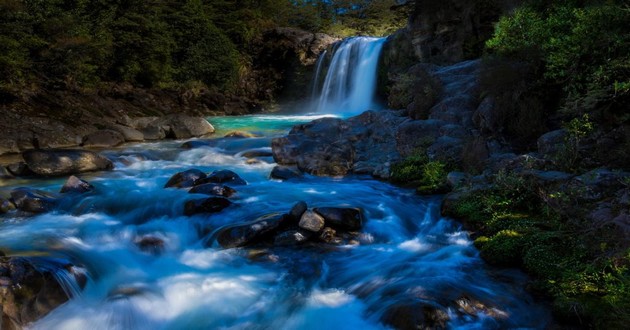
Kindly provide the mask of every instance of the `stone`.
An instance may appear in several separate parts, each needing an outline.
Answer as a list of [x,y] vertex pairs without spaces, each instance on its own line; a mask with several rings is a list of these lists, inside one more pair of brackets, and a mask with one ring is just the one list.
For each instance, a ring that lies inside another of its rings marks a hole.
[[85,271],[64,260],[39,257],[0,257],[0,302],[0,323],[3,329],[20,329],[41,318],[68,300],[70,292],[66,292],[56,279],[55,273],[62,272],[68,272],[68,281],[74,281],[78,289],[84,288],[87,282]]
[[250,138],[259,137],[259,135],[254,134],[250,132],[240,131],[234,131],[228,133],[223,137],[228,138]]
[[308,241],[311,233],[305,231],[295,230],[292,230],[281,233],[274,238],[274,245],[279,246],[293,246],[298,245],[304,243]]
[[60,191],[62,193],[76,193],[80,194],[88,192],[93,190],[94,188],[90,183],[75,176],[70,176],[62,187]]
[[205,173],[197,169],[190,169],[185,171],[177,173],[170,178],[165,185],[164,188],[174,187],[177,188],[182,188],[193,187],[198,181],[207,177]]
[[0,179],[9,179],[14,178],[14,175],[4,166],[0,165]]
[[270,157],[274,156],[273,155],[272,151],[268,148],[263,148],[259,149],[247,150],[238,154],[242,157],[247,158],[269,157]]
[[141,251],[157,255],[162,253],[165,248],[165,243],[163,239],[157,236],[151,235],[145,235],[135,238],[134,242],[138,247]]
[[139,131],[143,136],[144,140],[161,140],[166,138],[166,133],[161,127],[155,126],[146,126],[148,127],[140,128]]
[[447,124],[445,121],[433,120],[425,120],[409,121],[399,126],[396,131],[396,147],[398,151],[403,157],[407,157],[417,153],[419,149],[425,149],[433,143],[434,143],[437,138],[441,136],[440,131],[441,127]]
[[381,318],[381,322],[396,329],[446,329],[450,318],[447,311],[427,303],[419,302],[411,302],[407,303],[403,302],[387,306]]
[[307,210],[308,208],[307,203],[303,201],[299,201],[292,207],[288,214],[292,219],[299,220],[302,216]]
[[187,216],[191,216],[196,214],[205,213],[217,213],[228,207],[233,204],[228,199],[221,197],[212,197],[208,198],[191,200],[187,201],[184,206],[184,214]]
[[185,139],[194,137],[198,137],[210,134],[215,131],[214,127],[204,118],[200,117],[193,117],[182,114],[171,114],[163,117],[157,120],[157,125],[162,128],[165,133],[167,138],[180,139]]
[[140,131],[131,127],[129,127],[121,125],[112,125],[110,129],[116,131],[121,134],[126,142],[139,142],[144,141],[144,134]]
[[467,178],[467,174],[463,172],[449,172],[447,175],[447,183],[451,188],[455,188],[459,187],[464,184]]
[[448,163],[452,162],[457,163],[461,162],[464,148],[464,142],[463,140],[447,136],[442,136],[435,140],[435,141],[432,145],[428,147],[426,152],[428,157],[433,160],[436,160]]
[[9,212],[15,209],[16,207],[12,202],[6,199],[2,198],[0,198],[0,214],[4,214]]
[[17,188],[11,191],[11,198],[17,209],[27,212],[34,213],[43,213],[48,212],[55,208],[57,204],[57,197],[45,191],[22,187],[21,188]]
[[219,183],[221,184],[228,183],[232,185],[247,185],[247,182],[243,179],[236,173],[230,170],[218,170],[211,173],[205,178],[199,180],[199,184],[210,183]]
[[329,227],[325,227],[320,234],[319,237],[320,240],[326,243],[332,244],[336,244],[342,240],[340,238],[336,236],[336,231],[333,229]]
[[522,174],[526,177],[531,178],[538,182],[540,184],[551,184],[564,182],[570,180],[574,175],[569,173],[557,171],[528,170],[524,170]]
[[561,129],[546,133],[539,137],[537,141],[538,151],[541,155],[548,157],[552,157],[556,155],[563,147],[565,143],[565,139],[567,135],[566,129]]
[[187,149],[193,149],[205,147],[210,147],[215,146],[215,141],[209,140],[190,140],[192,141],[187,141],[182,144],[180,148]]
[[197,194],[202,194],[209,195],[220,196],[228,198],[235,194],[237,192],[233,188],[219,184],[213,183],[207,183],[205,184],[197,185],[192,188],[188,193]]
[[226,227],[218,231],[216,239],[220,246],[224,248],[231,248],[247,246],[260,242],[274,234],[279,229],[283,227],[286,223],[287,219],[286,215],[275,215],[261,218],[249,223],[235,225]]
[[318,208],[314,208],[314,212],[318,214],[324,218],[326,225],[337,228],[352,231],[361,229],[363,225],[364,221],[363,211],[358,208],[323,207]]
[[486,96],[482,101],[475,112],[474,112],[472,120],[476,127],[484,134],[497,134],[501,133],[502,124],[495,108],[495,102],[494,98],[490,96]]
[[23,177],[30,176],[34,174],[30,169],[25,162],[17,162],[19,163],[15,163],[9,164],[6,168],[6,170],[11,174],[18,177]]
[[29,169],[36,174],[42,176],[59,176],[75,174],[94,171],[111,170],[114,166],[110,160],[94,152],[84,150],[58,149],[52,149],[48,150],[33,150],[25,151],[22,155]]
[[100,147],[105,148],[114,147],[119,145],[125,142],[124,136],[120,133],[115,130],[106,129],[100,130],[94,132],[87,135],[83,138],[82,145],[86,147]]
[[272,170],[270,174],[271,177],[275,179],[284,180],[288,180],[290,179],[302,177],[303,175],[296,166],[295,166],[276,165]]
[[316,213],[312,211],[307,211],[302,214],[298,226],[303,229],[313,232],[318,232],[325,226],[325,221],[323,217]]

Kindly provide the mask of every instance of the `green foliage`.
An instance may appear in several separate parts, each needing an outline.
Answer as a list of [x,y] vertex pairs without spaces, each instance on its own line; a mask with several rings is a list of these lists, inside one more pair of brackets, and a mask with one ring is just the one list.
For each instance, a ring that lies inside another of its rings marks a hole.
[[564,127],[567,133],[562,146],[554,157],[554,160],[557,166],[563,170],[571,172],[578,172],[580,169],[580,159],[582,158],[580,154],[580,147],[581,143],[587,136],[593,132],[594,128],[594,124],[590,119],[588,114],[585,114],[581,117],[575,118],[564,125]]
[[426,155],[420,153],[409,157],[403,161],[395,164],[391,168],[391,182],[415,185],[419,187],[419,191],[424,192],[434,192],[442,190],[446,182],[446,177],[448,173],[446,164],[439,161],[430,161]]
[[542,66],[541,78],[548,84],[562,86],[565,99],[563,109],[570,114],[580,114],[596,108],[606,109],[618,116],[625,116],[623,120],[627,120],[630,74],[630,35],[627,31],[627,25],[630,20],[630,8],[622,5],[623,1],[563,1],[548,3],[534,1],[517,9],[512,15],[502,17],[496,26],[494,37],[487,42],[488,49],[500,55],[524,60]]

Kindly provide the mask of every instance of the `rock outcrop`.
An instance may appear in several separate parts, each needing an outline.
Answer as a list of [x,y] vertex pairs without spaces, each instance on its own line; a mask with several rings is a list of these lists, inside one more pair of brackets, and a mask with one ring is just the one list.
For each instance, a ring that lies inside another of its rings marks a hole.
[[94,152],[83,150],[60,149],[56,150],[30,150],[23,153],[22,155],[26,164],[31,171],[40,176],[60,176],[95,171],[109,170],[113,169],[113,163],[108,159]]

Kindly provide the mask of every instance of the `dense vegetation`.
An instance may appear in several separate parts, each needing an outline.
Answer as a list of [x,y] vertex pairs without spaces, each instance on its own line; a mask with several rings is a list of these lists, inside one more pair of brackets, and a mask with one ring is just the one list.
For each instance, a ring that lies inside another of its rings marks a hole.
[[395,1],[332,2],[276,0],[254,1],[228,0],[144,1],[94,0],[0,0],[0,92],[4,98],[18,97],[36,88],[51,89],[93,88],[100,82],[124,82],[143,87],[167,87],[184,84],[202,84],[224,90],[238,89],[238,78],[246,72],[252,61],[250,57],[251,44],[266,30],[279,26],[295,26],[317,31],[347,33],[386,34],[406,22],[388,9]]

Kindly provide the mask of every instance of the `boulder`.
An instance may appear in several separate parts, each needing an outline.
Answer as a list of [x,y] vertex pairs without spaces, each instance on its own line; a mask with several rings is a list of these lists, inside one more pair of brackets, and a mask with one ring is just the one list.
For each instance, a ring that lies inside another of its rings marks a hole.
[[58,149],[51,149],[49,150],[33,150],[25,151],[22,155],[29,169],[38,175],[45,176],[60,176],[80,173],[93,171],[110,170],[114,167],[113,163],[108,159],[94,152],[82,150]]
[[291,218],[297,221],[297,220],[301,219],[302,216],[306,211],[308,207],[306,202],[302,201],[299,201],[292,207],[288,214]]
[[240,131],[234,131],[228,133],[223,137],[228,138],[250,138],[259,137],[259,135],[254,134],[250,132]]
[[279,246],[293,246],[301,244],[307,242],[312,234],[311,232],[300,230],[291,230],[278,234],[274,239],[274,245]]
[[63,260],[37,257],[0,257],[0,302],[0,324],[3,329],[21,329],[44,316],[57,307],[64,303],[70,298],[67,294],[72,294],[73,290],[66,290],[56,279],[55,273],[62,272],[68,273],[67,279],[69,283],[63,285],[70,285],[79,290],[85,286],[87,279],[84,271]]
[[555,156],[564,146],[567,133],[565,129],[561,129],[546,133],[539,137],[537,141],[538,151],[540,154],[549,157]]
[[324,218],[326,225],[337,228],[352,231],[359,230],[362,228],[364,221],[363,211],[358,208],[349,208],[327,207],[314,208],[314,212],[318,214]]
[[329,227],[325,227],[320,233],[318,238],[323,242],[330,244],[341,244],[344,242],[341,238],[337,236],[337,234],[335,230]]
[[271,177],[275,179],[285,180],[302,177],[303,175],[296,166],[295,166],[276,165],[272,170],[270,174]]
[[123,136],[125,141],[128,142],[139,142],[144,141],[144,134],[140,131],[136,129],[129,127],[121,125],[112,125],[111,130],[117,131],[119,133]]
[[156,124],[166,132],[166,137],[177,139],[185,139],[194,137],[198,137],[210,134],[215,131],[214,127],[205,119],[200,117],[193,117],[182,114],[171,114],[173,115],[168,115],[159,119]]
[[427,303],[415,301],[407,303],[403,302],[387,306],[381,318],[381,322],[396,329],[446,329],[450,318],[448,312],[445,310]]
[[467,178],[467,174],[463,172],[449,172],[447,175],[447,183],[449,187],[454,188],[460,187],[460,186],[464,184]]
[[437,160],[448,163],[453,162],[458,163],[462,160],[462,156],[464,149],[464,140],[446,136],[441,136],[428,148],[426,152],[430,159]]
[[228,198],[235,194],[237,192],[233,188],[219,184],[213,183],[207,183],[205,184],[197,185],[192,188],[188,193],[199,194],[212,195],[216,196],[220,196]]
[[21,188],[17,188],[11,191],[11,198],[17,209],[27,212],[34,213],[43,213],[51,211],[57,204],[57,197],[45,191],[22,187]]
[[419,120],[415,121],[409,121],[399,126],[396,132],[396,147],[398,151],[404,158],[412,155],[420,149],[426,148],[433,143],[437,138],[441,136],[440,128],[448,123],[440,120]]
[[224,228],[218,231],[216,239],[219,244],[224,248],[231,248],[247,246],[259,242],[272,235],[279,229],[285,226],[288,219],[286,215],[275,215],[261,218],[249,223],[230,226]]
[[163,252],[165,247],[165,243],[163,239],[157,236],[151,235],[145,235],[135,238],[134,242],[139,249],[144,252],[157,255]]
[[0,198],[0,214],[4,214],[9,212],[15,209],[16,208],[14,204],[10,201],[6,199],[2,198]]
[[149,126],[141,128],[140,127],[139,131],[143,136],[144,140],[161,140],[166,138],[166,133],[162,127],[156,126]]
[[83,138],[82,145],[86,147],[101,147],[105,148],[118,146],[126,141],[123,135],[117,131],[108,129],[100,130],[94,132],[87,135]]
[[262,149],[257,149],[247,150],[238,154],[242,157],[247,158],[269,157],[270,157],[274,156],[273,155],[272,151],[268,148],[260,148]]
[[174,187],[177,188],[185,188],[194,186],[198,180],[204,179],[207,175],[203,172],[197,169],[190,169],[185,171],[177,173],[171,177],[165,185],[164,188]]
[[75,176],[70,176],[62,187],[60,191],[62,193],[76,193],[80,194],[88,192],[93,190],[94,188],[90,183]]
[[19,163],[15,163],[9,164],[6,168],[6,169],[10,174],[15,176],[20,177],[30,176],[34,174],[27,165],[26,163],[22,162],[17,162]]
[[199,180],[197,184],[213,183],[217,183],[221,184],[228,183],[232,185],[247,185],[247,182],[243,179],[236,173],[230,170],[218,170],[211,173],[205,178]]
[[318,214],[312,211],[307,211],[303,213],[298,224],[300,228],[313,232],[318,232],[324,228],[325,222],[324,218]]
[[190,200],[185,203],[184,210],[184,214],[187,216],[191,216],[196,214],[205,213],[217,213],[228,207],[232,204],[228,199],[221,197],[211,197],[209,198]]
[[493,97],[487,96],[482,101],[473,114],[473,122],[478,129],[484,134],[497,134],[501,133],[502,126],[503,126],[497,111],[495,109],[495,101]]

